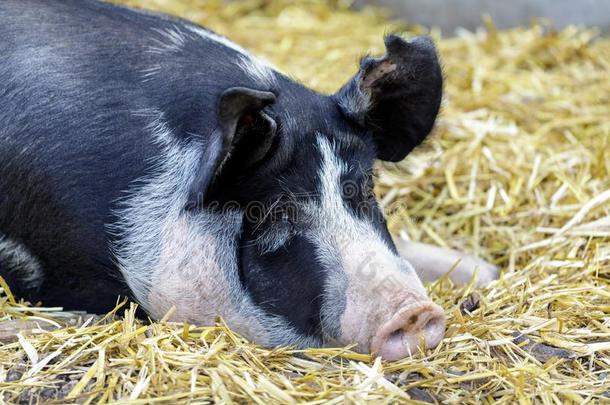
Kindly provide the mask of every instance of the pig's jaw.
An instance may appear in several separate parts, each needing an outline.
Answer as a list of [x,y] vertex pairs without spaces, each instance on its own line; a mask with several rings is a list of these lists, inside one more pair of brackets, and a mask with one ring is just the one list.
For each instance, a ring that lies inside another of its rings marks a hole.
[[290,345],[301,347],[315,347],[321,345],[316,339],[303,336],[295,332],[283,319],[268,314],[253,303],[239,281],[236,254],[236,242],[241,224],[240,219],[241,214],[214,214],[203,211],[193,215],[184,215],[168,225],[157,265],[152,273],[153,281],[147,301],[146,308],[153,317],[160,318],[172,307],[176,307],[169,320],[178,322],[187,321],[193,324],[203,326],[213,325],[217,317],[221,316],[229,326],[238,333],[260,344],[269,346]]
[[231,249],[230,240],[223,240],[215,229],[208,226],[205,233],[201,232],[192,224],[187,215],[183,215],[167,226],[157,264],[152,273],[152,280],[146,306],[149,313],[156,318],[161,318],[172,306],[176,308],[170,318],[175,321],[186,321],[202,325],[213,325],[216,316],[223,316],[227,322],[243,324],[247,323],[252,335],[263,339],[265,333],[260,324],[254,320],[238,319],[243,317],[238,309],[240,302],[239,296],[236,296],[239,291],[229,272],[222,267],[234,267],[227,256],[227,250]]

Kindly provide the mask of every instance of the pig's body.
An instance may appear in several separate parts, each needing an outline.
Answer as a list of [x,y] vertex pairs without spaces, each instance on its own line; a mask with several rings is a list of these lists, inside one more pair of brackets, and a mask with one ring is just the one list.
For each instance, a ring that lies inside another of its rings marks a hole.
[[0,2],[0,53],[4,56],[0,65],[0,230],[6,237],[25,245],[44,267],[36,291],[20,291],[30,285],[12,284],[22,297],[37,299],[40,290],[44,291],[45,303],[90,311],[105,311],[115,303],[117,294],[126,295],[129,291],[109,252],[111,240],[107,225],[116,221],[114,210],[132,182],[150,170],[151,157],[160,154],[160,149],[143,129],[146,125],[145,119],[132,113],[160,100],[153,87],[141,82],[140,73],[154,55],[145,53],[141,39],[150,40],[150,27],[142,23],[152,20],[127,10],[118,13],[111,6],[87,1],[19,1]]
[[[0,65],[0,232],[25,245],[44,266],[41,287],[47,304],[99,312],[115,306],[117,294],[131,295],[110,251],[114,239],[109,225],[116,224],[122,203],[138,185],[134,182],[157,171],[160,159],[166,154],[162,137],[176,136],[176,140],[204,148],[209,129],[216,126],[216,100],[223,90],[233,86],[262,87],[244,68],[250,68],[247,56],[200,28],[175,19],[150,16],[128,9],[91,1],[41,1],[17,0],[0,2],[0,52],[3,56]],[[154,127],[162,114],[166,128]]]
[[0,5],[0,271],[20,297],[73,309],[102,312],[113,308],[118,294],[132,297],[153,317],[161,317],[174,305],[173,319],[208,325],[221,315],[231,327],[262,344],[308,346],[357,343],[357,350],[376,352],[389,359],[407,356],[425,336],[427,346],[438,345],[444,329],[443,311],[428,298],[413,268],[397,253],[372,192],[371,172],[374,159],[400,161],[429,134],[441,102],[442,78],[432,43],[422,38],[408,43],[393,35],[386,38],[387,55],[381,59],[364,58],[360,72],[333,96],[322,96],[286,78],[224,38],[188,22],[87,0],[4,0]]

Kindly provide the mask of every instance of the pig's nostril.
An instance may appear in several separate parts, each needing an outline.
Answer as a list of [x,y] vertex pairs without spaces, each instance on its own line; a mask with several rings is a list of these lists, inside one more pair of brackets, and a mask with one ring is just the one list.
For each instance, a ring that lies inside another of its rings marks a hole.
[[425,340],[425,344],[426,348],[433,348],[437,346],[443,338],[444,334],[446,321],[444,313],[441,315],[434,315],[428,319],[423,327],[423,331]]
[[402,337],[404,334],[404,330],[400,329],[398,329],[390,334],[390,338],[393,339],[397,339],[402,338]]
[[385,353],[379,353],[383,357],[388,360],[388,351],[387,349],[398,350],[405,345],[405,339],[408,339],[408,333],[402,329],[398,329],[390,333],[382,347],[382,349],[386,348]]
[[430,331],[434,331],[440,327],[445,325],[444,324],[439,318],[435,317],[433,317],[427,321],[423,328],[424,331],[426,332]]
[[381,355],[385,360],[397,360],[408,356],[417,352],[423,338],[425,344],[425,348],[432,348],[437,346],[443,338],[445,327],[445,315],[441,308],[431,302],[414,307],[404,308],[394,315],[391,320],[382,326],[377,332],[371,343],[371,352]]

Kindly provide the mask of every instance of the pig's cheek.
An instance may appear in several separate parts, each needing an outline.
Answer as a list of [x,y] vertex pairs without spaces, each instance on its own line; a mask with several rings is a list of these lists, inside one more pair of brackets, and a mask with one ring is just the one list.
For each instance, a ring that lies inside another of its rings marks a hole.
[[214,317],[220,305],[227,309],[227,292],[229,287],[220,271],[219,267],[214,259],[213,248],[216,244],[213,238],[204,236],[193,235],[185,219],[181,218],[169,227],[163,242],[159,260],[152,276],[152,286],[149,296],[149,307],[152,315],[158,318],[163,316],[173,305],[177,308],[170,319],[177,321],[187,320],[202,325],[211,325],[214,321]]
[[186,320],[201,325],[213,325],[215,315],[220,315],[219,309],[223,308],[225,312],[232,309],[226,293],[229,287],[220,273],[218,266],[201,252],[190,252],[187,257],[179,257],[181,252],[176,252],[171,256],[163,255],[153,275],[152,287],[149,297],[150,308],[154,316],[158,318],[164,315],[174,305],[176,309],[171,318],[174,322]]
[[213,325],[217,316],[222,316],[229,326],[238,332],[261,343],[267,339],[267,333],[248,307],[248,300],[243,297],[239,286],[231,285],[226,276],[225,271],[238,271],[234,269],[222,269],[215,255],[220,243],[214,236],[193,232],[186,219],[182,218],[169,227],[163,245],[158,264],[154,270],[148,305],[151,316],[158,319],[165,315],[171,307],[175,305],[175,310],[169,319],[175,322],[186,321],[200,326]]

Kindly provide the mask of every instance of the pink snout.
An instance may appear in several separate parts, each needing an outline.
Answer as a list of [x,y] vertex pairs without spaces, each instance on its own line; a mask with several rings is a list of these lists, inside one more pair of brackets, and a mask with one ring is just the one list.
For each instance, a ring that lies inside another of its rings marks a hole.
[[401,308],[392,318],[378,329],[371,342],[370,352],[376,354],[387,360],[398,360],[416,353],[423,340],[425,348],[434,348],[439,344],[444,335],[446,320],[444,312],[438,305],[430,302],[422,304],[409,306]]

